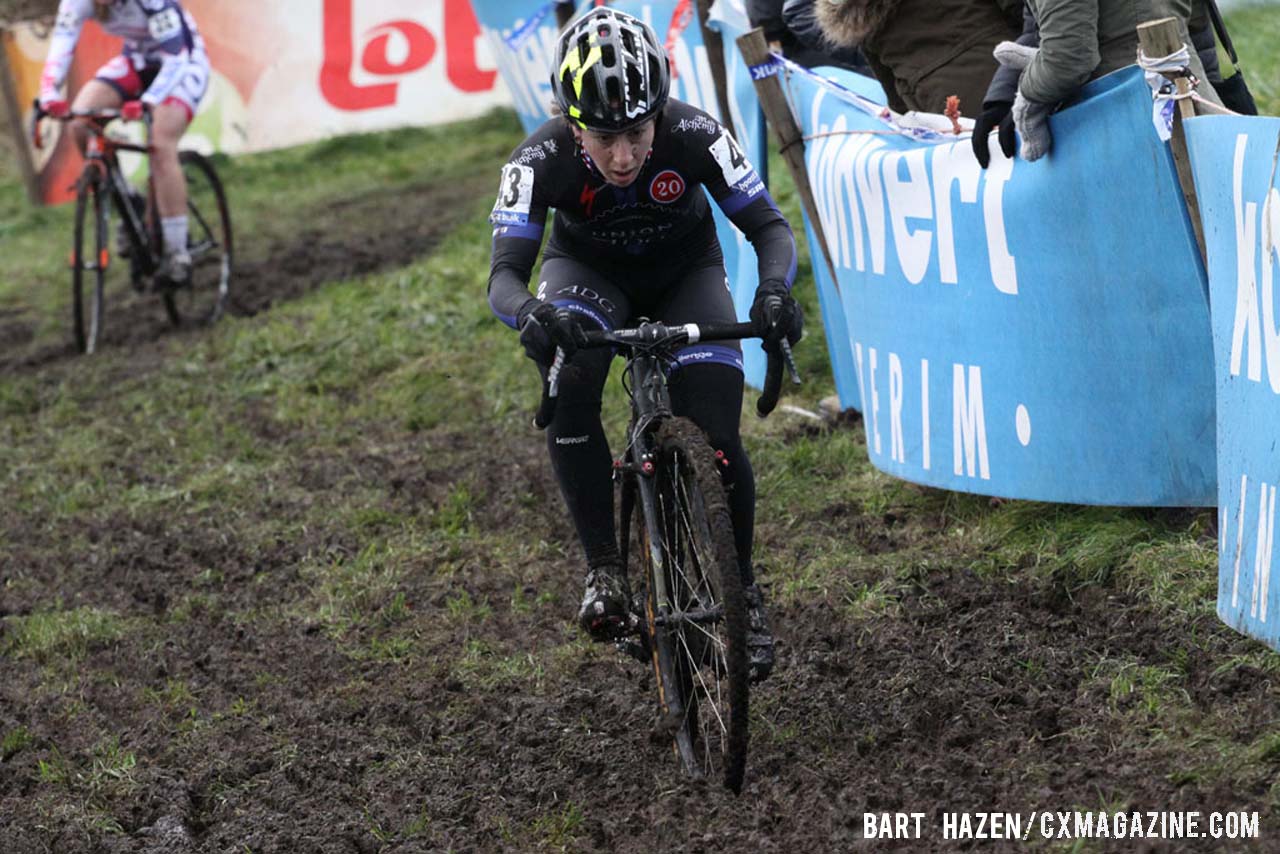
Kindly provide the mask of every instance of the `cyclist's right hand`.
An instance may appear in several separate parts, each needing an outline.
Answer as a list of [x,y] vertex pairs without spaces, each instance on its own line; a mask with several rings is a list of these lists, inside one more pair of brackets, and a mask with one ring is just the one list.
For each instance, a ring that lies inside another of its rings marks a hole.
[[51,98],[41,98],[39,104],[41,111],[52,118],[64,118],[70,113],[70,106],[67,100],[55,97]]
[[778,350],[781,342],[785,340],[790,345],[796,344],[803,335],[804,318],[801,308],[785,287],[766,285],[759,288],[749,314],[750,319],[762,340],[762,345],[766,351],[772,353]]
[[540,365],[548,366],[554,361],[556,347],[563,349],[566,360],[570,359],[585,342],[584,331],[571,312],[540,301],[535,307],[525,313],[520,325],[520,340],[528,356]]
[[136,121],[141,120],[147,110],[145,102],[138,100],[130,100],[124,102],[120,112],[121,118],[127,121]]

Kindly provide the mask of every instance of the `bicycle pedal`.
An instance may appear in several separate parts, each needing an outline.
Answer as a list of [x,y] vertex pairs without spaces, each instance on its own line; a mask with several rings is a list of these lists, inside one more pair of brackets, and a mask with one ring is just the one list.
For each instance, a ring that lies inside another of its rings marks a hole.
[[645,645],[637,640],[629,638],[615,641],[615,646],[618,651],[632,658],[641,663],[646,665],[651,663],[651,657]]

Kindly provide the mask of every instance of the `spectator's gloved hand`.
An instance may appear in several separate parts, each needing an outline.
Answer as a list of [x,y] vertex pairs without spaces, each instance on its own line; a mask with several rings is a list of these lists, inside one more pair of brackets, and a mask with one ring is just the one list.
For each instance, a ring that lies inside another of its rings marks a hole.
[[803,335],[803,312],[784,284],[773,282],[760,284],[748,316],[763,340],[762,345],[767,352],[777,351],[779,342],[784,339],[793,346]]
[[554,361],[556,346],[564,351],[566,360],[570,359],[585,342],[585,336],[582,327],[569,311],[557,308],[549,303],[539,302],[518,318],[520,330],[520,341],[527,355],[540,365],[549,366]]
[[[1047,154],[1053,144],[1047,120],[1052,105],[1029,101],[1019,91],[1013,104],[1011,112],[1015,126],[1022,139],[1020,154],[1024,160],[1033,161]],[[1019,44],[1012,41],[1001,41],[992,52],[1001,65],[1021,70],[1025,69],[1035,57],[1040,48]],[[1001,142],[1003,147],[1004,141],[1003,136]],[[1004,149],[1008,154],[1010,149]]]
[[42,111],[53,118],[62,118],[68,115],[70,111],[70,106],[67,100],[60,98],[56,96],[42,96],[40,99],[40,106]]
[[993,55],[1000,64],[1020,71],[1025,69],[1031,62],[1039,50],[1037,47],[1019,44],[1013,41],[1002,41],[993,49]]
[[1052,110],[1050,105],[1028,100],[1019,91],[1012,108],[1012,116],[1022,141],[1020,152],[1022,158],[1027,161],[1034,161],[1045,155],[1052,146],[1052,139],[1047,118]]
[[989,134],[998,127],[998,142],[1003,153],[1010,159],[1014,156],[1016,149],[1015,127],[1012,115],[1012,101],[993,101],[984,105],[984,110],[975,122],[971,140],[976,158],[983,169],[989,168],[990,162]]
[[121,108],[121,116],[124,120],[131,121],[136,121],[141,119],[146,111],[145,104],[139,100],[125,101]]

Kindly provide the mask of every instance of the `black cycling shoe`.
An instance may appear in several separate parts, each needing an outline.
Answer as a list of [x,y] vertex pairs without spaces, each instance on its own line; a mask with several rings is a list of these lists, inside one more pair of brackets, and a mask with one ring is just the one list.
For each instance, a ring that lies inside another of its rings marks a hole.
[[578,617],[580,626],[596,641],[610,641],[626,633],[628,613],[622,585],[619,580],[617,568],[613,566],[603,566],[591,570],[586,577],[586,586]]
[[772,671],[775,661],[774,638],[770,630],[763,600],[763,594],[757,583],[744,587],[744,596],[747,604],[748,622],[746,641],[749,660],[748,680],[756,684],[767,678]]

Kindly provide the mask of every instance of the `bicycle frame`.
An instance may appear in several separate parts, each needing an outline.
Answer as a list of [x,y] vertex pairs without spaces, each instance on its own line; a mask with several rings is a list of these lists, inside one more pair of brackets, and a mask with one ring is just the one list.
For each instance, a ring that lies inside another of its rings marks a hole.
[[[656,599],[665,617],[670,616],[670,597],[666,585],[666,557],[661,550],[661,532],[655,528],[656,508],[655,489],[651,477],[654,472],[652,430],[665,419],[673,416],[666,372],[661,349],[700,340],[720,340],[756,337],[758,333],[750,323],[703,326],[692,324],[670,327],[640,317],[637,328],[610,332],[590,332],[586,334],[588,346],[620,346],[628,349],[626,372],[633,417],[628,429],[627,449],[622,460],[615,463],[615,469],[624,479],[619,540],[625,583],[630,587],[626,574],[629,531],[634,495],[625,479],[632,479],[640,496],[648,529],[647,536],[654,572]],[[783,340],[779,354],[770,355],[763,393],[756,410],[763,417],[773,410],[780,393],[784,363],[794,383],[800,383],[789,345]],[[557,394],[559,374],[564,362],[564,352],[557,350],[556,357],[547,375],[542,403],[534,420],[535,427],[545,427],[550,421]]]
[[[140,154],[148,158],[154,153],[150,142],[151,120],[149,114],[142,118],[148,141],[141,145],[106,134],[106,124],[120,117],[119,110],[99,110],[77,111],[62,117],[63,121],[81,121],[89,134],[84,153],[85,165],[79,180],[94,180],[103,182],[114,204],[143,275],[150,275],[159,267],[159,259],[155,239],[131,203],[130,187],[119,165],[118,152],[125,151]],[[44,146],[39,122],[47,116],[35,101],[36,116],[32,131],[32,140],[37,150]],[[149,173],[147,185],[147,211],[156,210],[154,181]]]
[[[630,382],[633,417],[628,429],[627,455],[630,464],[622,467],[623,477],[631,477],[634,488],[638,491],[648,531],[647,538],[653,568],[654,598],[662,618],[669,617],[671,608],[666,579],[666,557],[661,549],[662,537],[655,521],[658,517],[653,472],[652,428],[663,419],[673,416],[665,371],[656,356],[651,354],[637,354],[630,359],[626,369]],[[629,534],[631,507],[624,507],[624,518],[618,535],[622,541],[623,575],[627,576],[626,557]],[[628,497],[624,489],[624,502],[635,494]]]
[[[85,152],[86,170],[97,169],[100,180],[104,181],[143,274],[150,275],[158,268],[159,260],[151,233],[131,202],[131,189],[119,165],[118,152],[127,151],[150,157],[153,147],[149,144],[140,145],[106,135],[104,126],[98,121],[89,121],[90,135]],[[147,211],[154,211],[156,206],[154,183],[149,173],[147,184]],[[150,132],[150,121],[146,125],[148,136]]]

